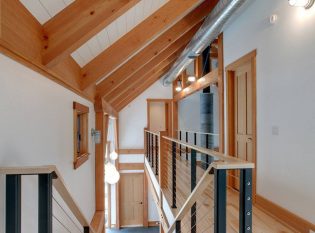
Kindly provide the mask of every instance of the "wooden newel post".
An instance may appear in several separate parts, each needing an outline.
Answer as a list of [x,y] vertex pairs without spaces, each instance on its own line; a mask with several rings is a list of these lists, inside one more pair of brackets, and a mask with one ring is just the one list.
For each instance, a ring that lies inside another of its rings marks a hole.
[[159,153],[158,151],[159,162],[158,167],[159,165],[159,181],[161,188],[163,188],[167,187],[167,183],[168,171],[167,166],[166,168],[165,163],[167,163],[166,158],[167,160],[167,151],[166,144],[165,141],[167,140],[162,137],[167,136],[167,131],[162,131],[160,132],[159,133],[159,138],[158,142],[159,144]]

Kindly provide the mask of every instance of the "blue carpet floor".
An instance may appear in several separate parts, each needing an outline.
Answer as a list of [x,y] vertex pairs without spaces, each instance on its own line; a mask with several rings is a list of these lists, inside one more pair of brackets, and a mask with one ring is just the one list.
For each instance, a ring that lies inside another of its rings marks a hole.
[[159,233],[159,227],[140,228],[136,227],[138,228],[123,228],[119,230],[113,229],[106,229],[106,233]]

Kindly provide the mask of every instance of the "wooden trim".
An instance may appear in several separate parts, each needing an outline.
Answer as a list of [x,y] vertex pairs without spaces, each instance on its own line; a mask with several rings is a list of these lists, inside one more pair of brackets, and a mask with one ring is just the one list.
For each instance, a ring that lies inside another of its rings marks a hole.
[[254,58],[256,58],[257,52],[256,48],[255,50],[252,51],[242,57],[238,59],[234,62],[230,64],[225,68],[226,72],[229,71],[234,70],[243,64],[248,62]]
[[90,225],[92,229],[94,232],[95,233],[101,233],[104,227],[104,222],[105,224],[104,218],[105,220],[105,215],[104,211],[96,211],[94,215]]
[[147,102],[164,102],[168,103],[172,101],[172,99],[149,99],[151,98],[147,99]]
[[[116,223],[115,227],[119,229],[120,227],[120,204],[118,200],[119,200],[120,193],[120,189],[119,180],[118,182],[115,186],[116,192]],[[119,151],[120,146],[119,141],[119,120],[118,116],[115,120],[114,128],[115,134],[115,146],[116,146],[115,150],[118,151]],[[119,169],[119,162],[118,158],[115,162],[115,166],[118,171]]]
[[73,163],[74,169],[77,169],[78,168],[86,162],[89,158],[89,153],[85,153],[81,155],[76,157],[76,158]]
[[132,154],[144,154],[145,152],[145,150],[143,149],[120,149],[119,152],[119,154],[125,154],[123,155]]
[[235,132],[235,119],[234,115],[235,111],[234,88],[235,83],[234,76],[234,71],[240,66],[248,62],[251,62],[252,76],[252,90],[253,94],[252,99],[253,105],[252,109],[253,113],[253,120],[252,124],[253,130],[253,150],[254,156],[253,156],[255,167],[253,171],[253,204],[256,200],[257,186],[257,106],[256,75],[256,60],[257,50],[253,50],[253,51],[245,55],[239,59],[227,66],[225,70],[226,70],[227,107],[227,152],[230,156],[234,154],[235,142],[234,138]]
[[216,69],[211,72],[207,74],[203,77],[199,79],[198,80],[187,87],[185,88],[174,96],[174,101],[178,101],[196,92],[205,88],[214,83],[217,83],[218,81],[218,69]]
[[274,203],[259,195],[256,195],[256,206],[268,214],[280,220],[281,222],[290,227],[293,228],[299,232],[304,233],[309,233],[311,229],[312,230],[315,231],[315,225],[300,217],[292,213],[286,209]]
[[143,177],[144,179],[144,183],[143,181],[144,187],[142,188],[144,188],[143,192],[144,197],[143,214],[143,225],[144,227],[148,227],[149,226],[148,217],[148,181],[146,175],[147,177],[147,173],[145,171]]
[[202,77],[202,56],[198,56],[194,61],[194,67],[195,75],[197,80]]
[[76,102],[73,102],[73,109],[77,110],[79,113],[89,113],[89,107],[86,106]]
[[224,89],[224,53],[223,48],[224,50],[223,39],[223,33],[221,33],[218,38],[218,87],[219,107],[219,152],[224,153],[225,149],[225,129],[224,125],[225,125],[224,103],[225,99],[224,94],[225,96]]
[[108,204],[107,202],[108,208],[108,226],[110,229],[112,224],[110,223],[112,222],[111,217],[112,208],[111,207],[111,198],[112,194],[111,189],[111,185],[109,184],[107,184],[108,192]]
[[144,164],[142,163],[119,163],[119,170],[143,170],[144,168]]

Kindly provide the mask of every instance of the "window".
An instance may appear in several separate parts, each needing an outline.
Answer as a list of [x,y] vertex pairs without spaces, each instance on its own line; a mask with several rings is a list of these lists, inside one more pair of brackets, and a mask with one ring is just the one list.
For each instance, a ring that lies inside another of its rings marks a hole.
[[74,169],[76,169],[81,166],[84,162],[88,160],[89,155],[88,148],[88,119],[89,109],[88,107],[83,105],[76,102],[73,102],[74,124],[74,160],[73,165],[74,163]]

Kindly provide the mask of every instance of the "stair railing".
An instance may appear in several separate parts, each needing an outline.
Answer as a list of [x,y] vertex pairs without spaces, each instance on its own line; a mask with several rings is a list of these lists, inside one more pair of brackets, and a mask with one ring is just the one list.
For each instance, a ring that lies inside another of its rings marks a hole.
[[6,220],[5,233],[21,233],[21,181],[22,176],[38,176],[38,233],[53,233],[53,201],[55,200],[53,196],[53,187],[54,187],[81,226],[84,233],[97,233],[90,227],[89,223],[67,189],[63,180],[56,166],[50,165],[48,166],[26,167],[0,167],[0,174],[6,175],[6,208],[5,212]]

